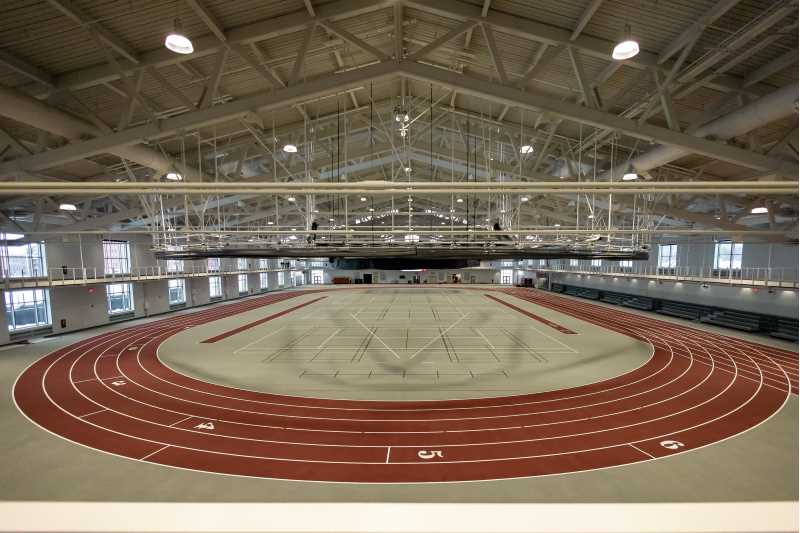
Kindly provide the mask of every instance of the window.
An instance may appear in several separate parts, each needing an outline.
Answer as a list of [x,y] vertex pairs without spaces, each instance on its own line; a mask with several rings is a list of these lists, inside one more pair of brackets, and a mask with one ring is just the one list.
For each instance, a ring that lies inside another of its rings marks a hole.
[[502,270],[501,271],[501,284],[512,284],[513,282],[513,270],[511,269],[504,269]]
[[323,284],[323,270],[316,270],[316,269],[311,271],[311,283],[314,284]]
[[239,294],[243,294],[248,292],[248,285],[247,274],[242,274],[238,275],[238,286]]
[[207,263],[207,270],[210,272],[219,272],[220,270],[220,259],[218,258],[208,258]]
[[263,272],[259,274],[259,278],[260,288],[262,290],[267,290],[268,288],[268,274],[267,272]]
[[184,271],[184,260],[167,260],[167,273],[176,273]]
[[181,279],[172,279],[168,281],[168,289],[169,305],[178,305],[186,303],[185,284],[185,280]]
[[619,266],[622,268],[632,268],[632,260],[620,260],[619,262]]
[[258,268],[261,269],[268,269],[269,267],[268,259],[259,259],[258,262]]
[[134,311],[132,291],[132,287],[130,283],[118,283],[106,285],[107,306],[108,314],[112,315],[131,312]]
[[721,241],[716,243],[715,247],[714,264],[714,269],[725,270],[740,270],[741,268],[743,243],[734,243],[730,241]]
[[602,263],[600,259],[594,259],[592,260],[591,261],[591,266],[594,267],[600,267]]
[[659,249],[658,264],[659,268],[675,268],[677,265],[677,244],[668,244],[666,245],[659,245]]
[[220,298],[223,296],[222,289],[222,280],[220,276],[213,276],[208,278],[209,284],[209,299]]
[[37,242],[18,245],[11,245],[0,247],[0,251],[2,262],[2,269],[4,277],[13,278],[37,278],[46,276],[46,266],[44,244]]
[[578,266],[579,262],[577,259],[570,259],[569,264],[570,266],[574,267]]
[[540,259],[539,261],[539,265],[540,267],[544,267],[547,266],[547,260],[543,259]]
[[247,270],[248,267],[246,258],[238,258],[237,261],[237,269],[240,270]]
[[503,260],[502,262],[502,266],[505,267],[513,267],[514,265],[514,264],[513,260]]
[[282,288],[285,284],[285,272],[283,271],[279,271],[278,274],[278,286]]
[[130,274],[130,249],[128,241],[121,241],[103,240],[102,244],[104,261],[104,269],[106,274]]
[[49,326],[51,322],[49,300],[49,293],[47,289],[29,289],[4,292],[8,330],[12,332],[39,327]]

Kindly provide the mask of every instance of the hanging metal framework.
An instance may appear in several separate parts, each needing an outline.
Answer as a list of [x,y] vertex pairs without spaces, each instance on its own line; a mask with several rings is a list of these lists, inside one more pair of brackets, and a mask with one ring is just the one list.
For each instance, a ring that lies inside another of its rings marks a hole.
[[[202,0],[137,5],[120,14],[101,4],[79,9],[71,3],[55,0],[13,13],[22,21],[46,17],[49,23],[3,29],[0,73],[0,220],[4,231],[34,236],[70,232],[143,232],[153,236],[154,249],[179,253],[279,253],[296,258],[321,247],[345,257],[360,254],[453,253],[641,254],[654,234],[688,232],[796,242],[798,213],[797,100],[797,2],[758,0],[759,10],[738,0],[701,1],[677,11],[639,2],[588,2],[584,7],[548,0],[538,9],[485,0],[481,6],[459,0],[301,1],[276,4],[246,0],[210,5]],[[625,62],[609,57],[619,32],[608,20],[651,20],[648,33],[632,24],[642,52]],[[181,55],[165,50],[159,21],[180,17],[194,45],[194,54]],[[82,42],[65,57],[60,42]]]

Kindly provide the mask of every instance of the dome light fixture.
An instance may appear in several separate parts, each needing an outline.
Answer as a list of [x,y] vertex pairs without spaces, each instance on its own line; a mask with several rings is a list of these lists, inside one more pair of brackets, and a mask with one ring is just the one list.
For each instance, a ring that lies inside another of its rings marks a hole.
[[366,202],[367,200],[367,198],[362,196],[361,198],[360,196],[360,201],[362,202]]
[[523,202],[528,202],[529,200],[530,199],[526,196],[524,196],[520,198],[520,201]]
[[530,145],[525,144],[527,145],[522,145],[520,148],[520,154],[529,154],[533,152],[533,147]]
[[627,171],[624,175],[623,173],[622,180],[625,181],[633,181],[638,179],[638,174],[632,170]]
[[166,48],[173,52],[184,55],[193,53],[194,51],[193,45],[190,39],[183,33],[179,19],[175,19],[173,29],[165,38],[164,44]]
[[636,56],[639,52],[639,44],[631,36],[631,28],[629,24],[626,24],[623,38],[614,48],[612,52],[612,58],[615,60],[626,60]]
[[77,207],[73,204],[69,203],[62,203],[59,205],[59,209],[65,211],[76,211]]
[[286,199],[290,202],[295,202],[295,200],[296,200],[294,196],[290,196]]
[[272,221],[268,221],[267,224],[270,225],[274,225],[274,222]]
[[459,203],[463,203],[463,199],[459,197],[459,198],[456,199],[456,202]]
[[757,207],[753,207],[750,212],[752,214],[765,214],[769,212],[768,208],[764,206],[759,206]]
[[296,145],[292,143],[287,143],[282,148],[285,153],[297,153],[298,149]]
[[165,177],[167,180],[174,181],[182,181],[183,177],[180,173],[175,170],[171,170],[166,173]]

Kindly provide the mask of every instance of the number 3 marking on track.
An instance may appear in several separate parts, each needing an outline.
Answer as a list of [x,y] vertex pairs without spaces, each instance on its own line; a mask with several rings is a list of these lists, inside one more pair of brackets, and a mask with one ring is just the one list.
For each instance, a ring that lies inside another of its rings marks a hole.
[[685,446],[683,442],[672,440],[665,440],[660,442],[660,445],[666,449],[675,450]]
[[434,459],[432,458],[436,457],[443,458],[443,452],[440,450],[430,450],[432,451],[424,450],[420,450],[417,454],[419,458],[426,460]]
[[210,430],[214,430],[215,428],[212,422],[205,422],[195,426],[195,428],[200,429]]

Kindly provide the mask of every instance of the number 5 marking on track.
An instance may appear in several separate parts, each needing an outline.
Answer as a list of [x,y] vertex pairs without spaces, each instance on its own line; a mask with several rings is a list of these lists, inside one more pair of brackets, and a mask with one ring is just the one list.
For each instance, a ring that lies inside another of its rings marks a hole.
[[419,458],[426,460],[434,459],[432,458],[436,457],[443,458],[443,452],[440,450],[420,450],[417,454]]
[[214,430],[215,428],[212,422],[207,422],[196,425],[195,428],[199,429],[210,430]]

